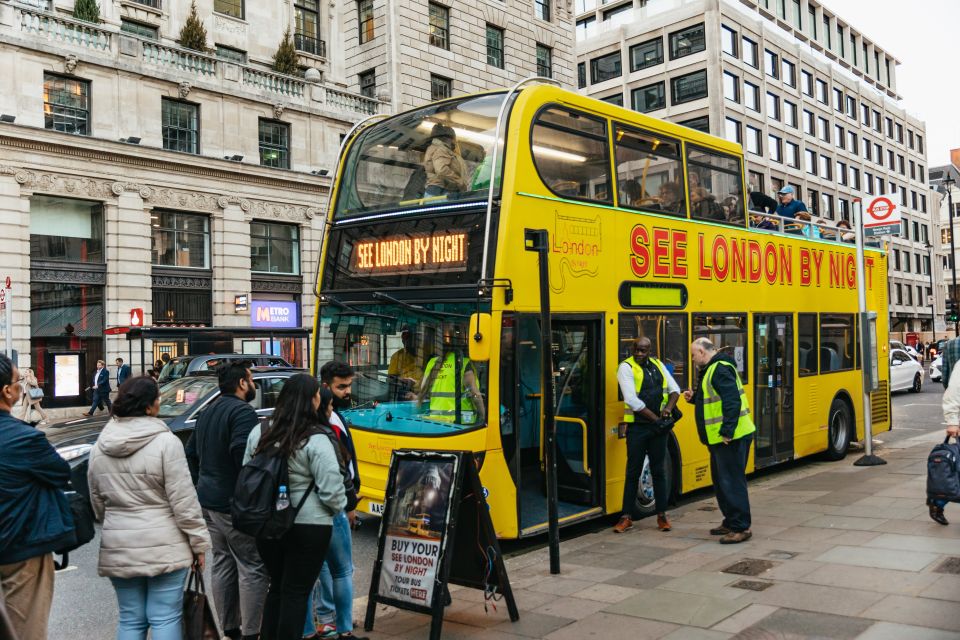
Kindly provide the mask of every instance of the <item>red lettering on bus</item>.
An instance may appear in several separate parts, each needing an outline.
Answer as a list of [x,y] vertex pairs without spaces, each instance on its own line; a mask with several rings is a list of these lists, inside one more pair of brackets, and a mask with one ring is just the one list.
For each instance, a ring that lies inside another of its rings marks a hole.
[[653,228],[653,275],[656,277],[670,277],[669,249],[669,230],[662,228]]
[[648,246],[649,238],[646,228],[642,225],[635,225],[631,234],[631,247],[633,255],[631,257],[631,268],[634,274],[639,278],[643,278],[648,275],[650,268],[650,259]]
[[831,253],[829,258],[830,264],[830,269],[829,280],[831,288],[838,287],[842,287],[841,274],[841,255]]
[[711,280],[711,271],[707,262],[707,258],[704,243],[704,236],[701,232],[698,236],[698,252],[699,258],[698,262],[699,268],[699,278],[705,280]]
[[765,278],[768,284],[775,284],[777,279],[777,270],[778,260],[775,246],[769,243],[765,245],[764,250],[763,262]]
[[733,241],[731,249],[732,273],[732,280],[743,282],[747,279],[746,271],[747,255],[746,241],[742,239]]
[[792,284],[792,251],[790,247],[779,246],[780,264],[780,284]]
[[762,254],[759,242],[753,240],[748,241],[749,263],[749,282],[754,283],[760,282],[762,271]]
[[823,251],[813,251],[812,254],[813,261],[816,273],[815,278],[816,286],[821,286],[822,280],[821,273],[821,269],[823,257]]
[[674,273],[675,277],[683,278],[687,278],[687,237],[685,231],[675,231],[672,236],[672,246]]
[[810,261],[811,261],[809,248],[801,248],[799,253],[800,271],[800,282],[801,286],[809,286],[811,282],[811,268]]
[[730,262],[725,238],[719,235],[714,238],[712,249],[712,256],[714,272],[718,281],[726,281]]
[[847,287],[851,289],[856,289],[856,267],[854,255],[848,255],[846,261],[845,268],[846,266],[846,273]]
[[871,256],[865,259],[867,280],[867,288],[872,290],[872,275],[874,264],[874,260]]

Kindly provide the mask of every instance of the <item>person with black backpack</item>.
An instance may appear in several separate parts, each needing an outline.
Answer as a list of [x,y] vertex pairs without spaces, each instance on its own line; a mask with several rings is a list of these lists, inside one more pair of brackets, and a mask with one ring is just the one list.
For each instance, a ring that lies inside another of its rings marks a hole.
[[942,398],[942,408],[946,425],[946,442],[934,448],[928,459],[927,504],[931,519],[942,525],[950,524],[944,514],[944,508],[949,500],[960,498],[960,468],[960,444],[948,442],[950,438],[960,438],[960,376],[953,376]]
[[[260,519],[257,547],[269,573],[270,581],[260,632],[262,640],[300,640],[306,616],[309,595],[320,573],[330,542],[334,517],[346,507],[347,501],[339,456],[323,426],[330,427],[326,415],[318,411],[321,403],[320,386],[317,379],[305,373],[290,377],[282,388],[268,428],[262,434],[259,425],[250,433],[244,457],[245,468],[238,479],[233,511],[234,524],[242,526],[253,523],[259,518],[249,509],[257,504],[258,488],[250,483],[256,476],[262,479],[261,485],[276,490],[273,512]],[[247,466],[252,471],[261,470],[259,477],[247,472]],[[271,460],[287,464],[270,467]],[[285,484],[276,484],[286,473]]]

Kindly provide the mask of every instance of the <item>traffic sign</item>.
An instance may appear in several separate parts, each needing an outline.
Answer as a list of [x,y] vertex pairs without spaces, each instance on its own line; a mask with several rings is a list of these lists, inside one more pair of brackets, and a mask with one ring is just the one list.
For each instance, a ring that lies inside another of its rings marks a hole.
[[887,235],[899,235],[901,227],[901,209],[899,199],[899,194],[877,196],[864,202],[864,211],[865,215],[863,223],[865,237],[871,237]]
[[141,308],[135,308],[130,310],[130,314],[129,323],[131,327],[143,327],[144,318],[143,309]]

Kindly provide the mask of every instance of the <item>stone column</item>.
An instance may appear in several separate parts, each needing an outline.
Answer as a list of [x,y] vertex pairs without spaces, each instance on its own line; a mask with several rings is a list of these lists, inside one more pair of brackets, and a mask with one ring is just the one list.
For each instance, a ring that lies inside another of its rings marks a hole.
[[[20,183],[15,179],[13,169],[0,166],[0,227],[3,231],[4,242],[0,242],[0,287],[4,287],[6,278],[10,277],[13,286],[10,291],[13,311],[12,320],[13,326],[5,329],[12,332],[12,346],[19,354],[18,367],[30,366],[30,254],[29,199],[21,196]],[[0,352],[5,348],[6,333],[0,340]],[[5,318],[5,310],[0,313],[0,318]]]
[[214,325],[219,327],[242,326],[249,326],[249,316],[245,314],[236,314],[234,306],[234,295],[250,292],[250,228],[244,214],[250,207],[249,201],[234,197],[220,197],[217,204],[222,210],[222,215],[213,215],[211,222],[211,252],[213,275],[213,315]]

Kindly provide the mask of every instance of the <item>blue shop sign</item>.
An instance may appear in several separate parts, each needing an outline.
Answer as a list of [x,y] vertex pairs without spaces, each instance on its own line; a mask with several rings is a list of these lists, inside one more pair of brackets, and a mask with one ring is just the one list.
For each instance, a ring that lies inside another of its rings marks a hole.
[[250,310],[252,327],[275,328],[295,328],[299,326],[299,318],[298,303],[293,301],[252,300]]

